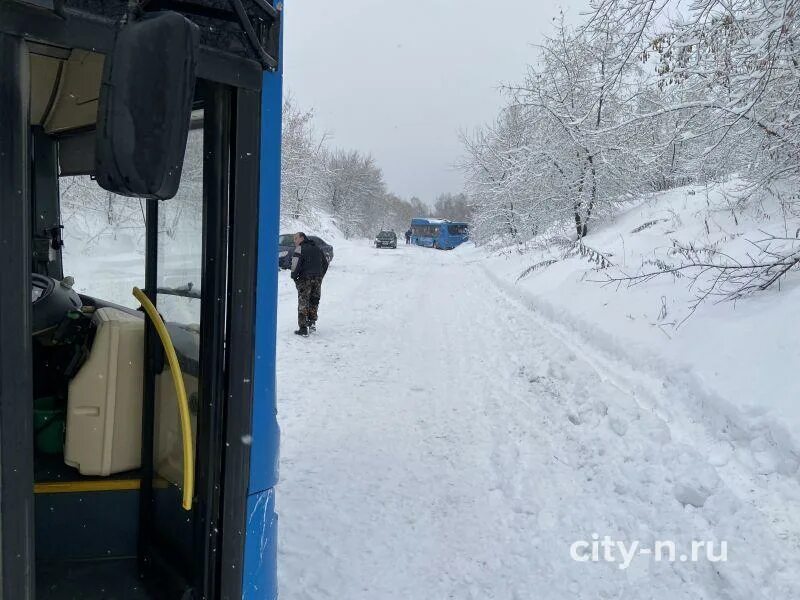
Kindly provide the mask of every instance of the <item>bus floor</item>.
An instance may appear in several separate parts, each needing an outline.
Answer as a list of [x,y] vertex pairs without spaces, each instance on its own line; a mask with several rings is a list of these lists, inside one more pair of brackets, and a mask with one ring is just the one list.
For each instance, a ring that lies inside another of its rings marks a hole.
[[38,482],[35,487],[35,504],[36,600],[113,600],[136,600],[154,597],[147,593],[140,578],[136,556],[137,550],[139,497],[138,480],[85,480],[69,481],[67,476],[48,483]]
[[150,600],[154,598],[146,589],[138,573],[137,561],[135,557],[94,560],[70,561],[36,565],[36,600]]
[[34,480],[36,484],[70,483],[86,481],[93,481],[97,482],[127,480],[138,480],[140,476],[140,469],[115,474],[107,477],[82,475],[77,469],[65,464],[62,454],[53,455],[37,454],[34,458]]

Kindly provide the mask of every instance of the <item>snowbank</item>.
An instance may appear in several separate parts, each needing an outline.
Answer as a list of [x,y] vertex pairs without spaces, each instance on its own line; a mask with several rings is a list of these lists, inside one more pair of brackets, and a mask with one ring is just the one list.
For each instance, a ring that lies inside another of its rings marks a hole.
[[280,234],[292,233],[302,231],[309,235],[315,235],[320,237],[329,243],[340,240],[344,240],[345,236],[337,226],[333,217],[324,213],[320,213],[315,219],[311,220],[294,219],[283,217],[280,223]]
[[[658,194],[621,211],[612,222],[595,228],[585,239],[585,245],[593,250],[587,256],[575,255],[564,258],[563,247],[546,246],[539,239],[521,251],[515,247],[489,257],[482,249],[465,248],[460,251],[466,260],[478,260],[502,288],[527,304],[575,339],[576,346],[588,344],[615,360],[623,360],[666,383],[670,402],[687,408],[687,416],[702,422],[714,437],[748,450],[746,459],[761,473],[796,474],[800,457],[800,378],[793,377],[793,368],[800,363],[800,317],[796,308],[800,302],[800,276],[792,272],[779,286],[735,302],[709,298],[692,312],[692,305],[705,281],[666,275],[638,284],[608,283],[608,279],[653,269],[656,262],[669,260],[674,241],[697,247],[711,247],[735,259],[743,259],[754,249],[748,240],[763,239],[767,234],[784,235],[788,226],[777,200],[766,200],[744,211],[732,209],[736,182],[711,188],[689,187]],[[605,268],[598,268],[603,260],[611,264]]]

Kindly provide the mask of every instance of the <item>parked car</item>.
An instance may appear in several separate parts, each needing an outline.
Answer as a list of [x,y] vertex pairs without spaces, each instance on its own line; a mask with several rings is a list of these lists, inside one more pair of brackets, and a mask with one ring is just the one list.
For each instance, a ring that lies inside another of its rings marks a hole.
[[394,231],[380,231],[377,235],[375,239],[375,248],[397,248],[397,237]]
[[[279,255],[278,264],[281,269],[291,269],[291,261],[294,249],[293,234],[282,234],[279,238]],[[322,251],[329,263],[333,260],[334,252],[332,246],[317,236],[308,235],[308,238],[314,242]]]

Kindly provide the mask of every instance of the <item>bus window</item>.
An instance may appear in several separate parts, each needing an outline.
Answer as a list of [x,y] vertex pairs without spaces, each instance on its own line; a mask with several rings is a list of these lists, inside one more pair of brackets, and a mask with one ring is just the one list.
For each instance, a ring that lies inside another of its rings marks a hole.
[[144,287],[144,202],[139,199],[123,197],[104,190],[89,175],[63,176],[59,181],[64,244],[62,251],[64,274],[75,279],[75,291],[134,309],[138,304],[131,294],[132,286]]
[[[158,299],[160,311],[167,322],[173,321],[185,324],[200,324],[200,300],[203,247],[203,130],[194,128],[189,134],[181,182],[176,196],[159,207],[158,287],[161,292]],[[196,113],[195,120],[202,118],[201,114]]]
[[[158,210],[159,215],[157,265],[157,307],[165,322],[177,352],[183,381],[189,401],[192,438],[197,441],[198,406],[202,387],[200,363],[202,294],[204,235],[203,145],[202,112],[196,112],[193,116],[195,127],[189,134],[180,184],[175,198],[159,203]],[[153,460],[155,476],[168,483],[166,487],[154,486],[153,491],[152,531],[172,530],[178,554],[188,561],[192,555],[193,522],[181,508],[181,487],[184,471],[182,439],[178,401],[170,370],[166,369],[156,377]],[[195,443],[195,462],[197,454]]]
[[[60,198],[64,241],[63,256],[64,274],[75,278],[74,289],[80,293],[112,303],[132,308],[140,306],[131,293],[133,286],[144,287],[145,256],[145,200],[123,197],[102,189],[91,176],[80,175],[60,177]],[[188,323],[199,323],[199,301],[189,301],[190,297],[199,295],[201,270],[202,238],[203,135],[197,124],[202,122],[202,110],[192,114],[195,127],[189,134],[180,186],[175,197],[161,204],[159,212],[159,288],[195,293],[182,296],[166,294],[160,300],[159,309],[166,320],[177,320]]]
[[421,237],[438,237],[440,232],[440,225],[416,225],[412,227],[412,234]]

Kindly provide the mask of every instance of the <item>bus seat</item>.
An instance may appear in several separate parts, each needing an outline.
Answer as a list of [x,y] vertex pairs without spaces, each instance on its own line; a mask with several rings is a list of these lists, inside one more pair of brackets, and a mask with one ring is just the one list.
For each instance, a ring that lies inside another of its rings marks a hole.
[[[142,380],[144,349],[144,317],[114,308],[99,308],[93,317],[97,330],[89,357],[70,383],[67,400],[67,432],[64,447],[64,462],[78,469],[82,475],[111,475],[140,468],[141,462],[142,400]],[[158,475],[178,485],[183,481],[183,454],[175,388],[169,368],[165,368],[156,378],[155,443],[155,464]],[[196,431],[197,397],[200,336],[196,328],[175,323],[166,323],[178,358],[191,407],[192,431]]]
[[[169,367],[166,367],[163,372],[156,377],[156,397],[154,443],[154,468],[157,475],[163,479],[181,487],[183,483],[183,454],[182,437],[175,389]],[[184,371],[184,385],[189,399],[192,434],[192,439],[196,441],[196,423],[198,391],[198,380],[195,374],[191,374]],[[179,361],[183,370],[183,359],[179,353]]]
[[[177,398],[169,366],[165,364],[165,369],[156,379],[155,429],[154,433],[155,445],[155,472],[162,478],[179,486],[183,484],[183,450]],[[193,440],[196,440],[196,423],[199,368],[199,344],[200,340],[199,329],[194,326],[168,322],[166,326],[176,351],[190,405],[190,416]]]
[[[108,307],[98,309],[93,317],[97,330],[88,360],[69,384],[64,463],[76,468],[84,475],[105,476],[139,468],[141,463],[141,430],[143,386],[144,326],[143,316]],[[155,470],[165,479],[178,484],[182,482],[183,467],[181,434],[175,390],[169,366],[156,377],[155,438]],[[199,333],[196,328],[174,323],[166,323],[177,353],[191,407],[192,429],[196,429],[199,352]]]
[[69,384],[64,455],[65,463],[78,469],[81,474],[104,476],[138,468],[140,464],[143,355],[144,351],[144,318],[114,308],[106,307],[97,310],[93,317],[97,330],[88,359]]
[[176,352],[181,370],[185,376],[190,375],[197,377],[199,376],[199,345],[200,337],[198,328],[191,325],[187,325],[171,322],[166,322],[165,324]]

